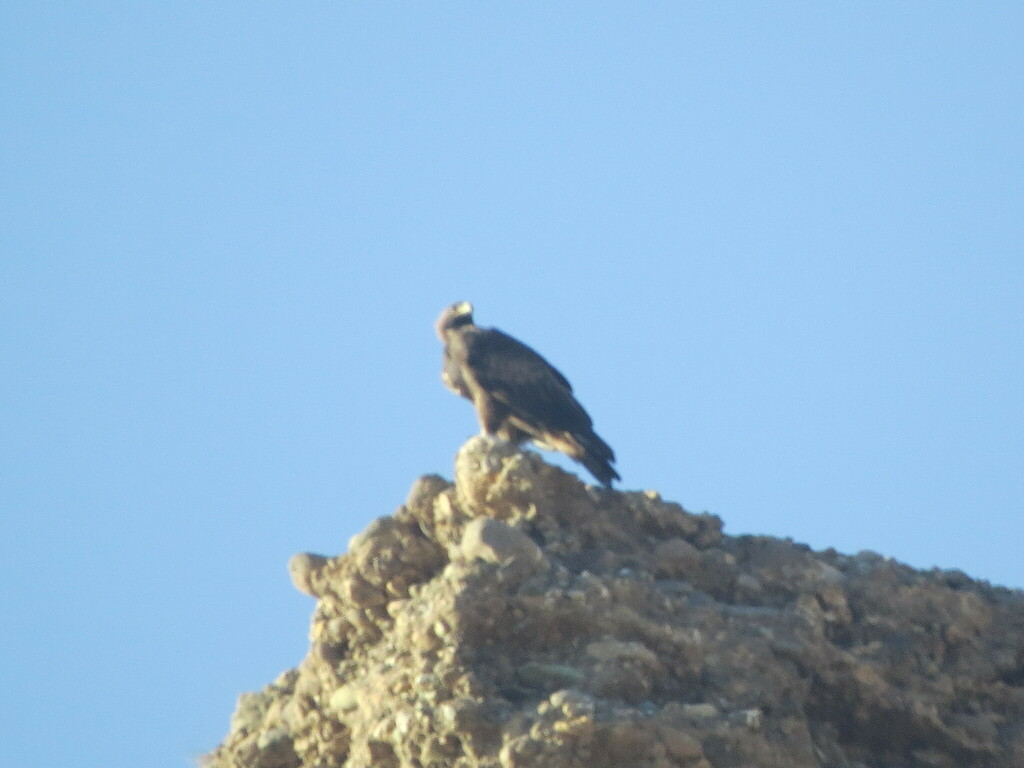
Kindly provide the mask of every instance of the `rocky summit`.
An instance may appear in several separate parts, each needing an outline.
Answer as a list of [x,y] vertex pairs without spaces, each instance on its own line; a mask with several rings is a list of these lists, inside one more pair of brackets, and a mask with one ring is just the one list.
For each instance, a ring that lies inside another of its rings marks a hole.
[[918,571],[872,553],[846,555],[769,537],[723,535],[719,517],[692,513],[654,494],[595,489],[530,453],[484,438],[472,438],[457,456],[454,484],[436,475],[420,478],[395,514],[374,521],[341,556],[295,555],[289,565],[295,587],[316,599],[307,657],[264,689],[241,696],[225,741],[203,761],[210,768],[673,768],[1021,768],[1024,764],[1024,594],[975,581],[958,571]]

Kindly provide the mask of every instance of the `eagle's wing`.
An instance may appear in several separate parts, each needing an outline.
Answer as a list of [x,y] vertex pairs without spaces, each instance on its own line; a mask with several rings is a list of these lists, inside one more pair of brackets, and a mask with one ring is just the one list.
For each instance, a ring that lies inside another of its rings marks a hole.
[[465,335],[467,365],[477,383],[489,396],[502,404],[521,421],[539,430],[564,431],[572,433],[587,432],[592,429],[592,420],[573,395],[569,381],[537,352],[508,335],[495,329],[475,329],[474,333]]

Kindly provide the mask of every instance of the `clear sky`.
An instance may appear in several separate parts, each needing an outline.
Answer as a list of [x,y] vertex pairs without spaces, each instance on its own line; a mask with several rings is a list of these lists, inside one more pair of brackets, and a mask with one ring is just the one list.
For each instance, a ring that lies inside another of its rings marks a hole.
[[450,301],[473,300],[480,324],[500,327],[535,347],[567,375],[618,457],[623,489],[652,489],[692,510],[722,515],[728,534],[764,533],[852,553],[867,548],[919,567],[957,568],[1000,584],[1024,588],[1024,355],[1024,7],[1019,3],[227,3],[6,2],[0,10],[0,596],[4,761],[25,768],[187,765],[224,736],[237,694],[260,687],[302,659],[312,601],[289,586],[285,562],[299,550],[336,554],[375,517],[393,512],[419,474],[451,475],[454,452],[477,429],[471,406],[442,388],[433,320]]

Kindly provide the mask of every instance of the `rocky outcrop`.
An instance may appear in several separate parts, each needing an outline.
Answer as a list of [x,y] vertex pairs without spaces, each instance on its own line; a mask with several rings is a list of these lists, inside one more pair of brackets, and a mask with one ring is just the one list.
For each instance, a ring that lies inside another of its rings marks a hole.
[[205,760],[211,768],[367,768],[558,768],[566,767],[707,768],[1018,768],[1024,765],[1024,596],[972,580],[958,571],[919,572],[869,552],[850,556],[768,537],[724,536],[717,516],[692,514],[652,493],[624,493],[590,487],[533,454],[475,437],[458,454],[454,485],[437,476],[421,477],[395,515],[376,520],[337,558],[298,554],[289,564],[295,587],[316,598],[309,654],[263,691],[242,695],[225,741]]

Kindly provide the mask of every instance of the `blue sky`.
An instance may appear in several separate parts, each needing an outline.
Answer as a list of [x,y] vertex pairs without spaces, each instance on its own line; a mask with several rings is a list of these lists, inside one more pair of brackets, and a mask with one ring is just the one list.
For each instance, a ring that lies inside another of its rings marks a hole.
[[653,489],[693,510],[721,514],[728,533],[765,533],[851,553],[867,548],[919,567],[957,568],[1000,584],[1023,588],[1024,412],[1024,162],[1023,8],[1017,3],[839,3],[231,4],[15,3],[0,8],[0,396],[0,582],[6,759],[19,766],[187,765],[224,735],[237,694],[260,687],[301,659],[312,601],[291,589],[284,565],[299,550],[336,554],[373,518],[393,512],[419,474],[450,474],[454,452],[477,429],[471,406],[442,388],[433,320],[448,302],[472,299],[480,324],[498,326],[534,346],[564,371],[618,457],[623,489]]

